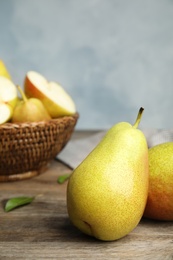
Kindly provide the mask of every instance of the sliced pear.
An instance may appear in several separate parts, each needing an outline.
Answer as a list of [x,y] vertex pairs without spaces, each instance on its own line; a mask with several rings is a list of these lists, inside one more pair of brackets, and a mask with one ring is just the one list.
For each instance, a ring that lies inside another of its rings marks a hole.
[[38,73],[33,71],[29,71],[26,76],[25,78],[24,87],[25,92],[28,97],[32,97],[40,99],[43,103],[50,115],[50,116],[54,118],[67,115],[73,115],[76,111],[75,103],[74,102],[70,96],[64,89],[61,85],[56,82],[48,82],[42,75]]
[[17,89],[15,85],[14,85],[12,81],[3,76],[0,76],[0,101],[6,103],[10,105],[14,108],[16,104],[18,99],[17,94]]
[[4,103],[0,103],[0,124],[3,124],[7,122],[11,119],[13,112],[13,108],[8,104]]

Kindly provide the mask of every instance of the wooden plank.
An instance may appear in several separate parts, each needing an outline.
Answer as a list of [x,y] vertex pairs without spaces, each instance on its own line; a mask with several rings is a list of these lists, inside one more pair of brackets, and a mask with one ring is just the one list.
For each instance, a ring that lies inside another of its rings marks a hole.
[[[0,199],[1,203],[0,212],[0,259],[91,259],[173,259],[173,222],[162,222],[143,219],[133,232],[118,241],[108,242],[102,242],[83,234],[72,225],[69,220],[66,207],[66,187],[67,183],[60,185],[56,182],[59,175],[70,172],[69,168],[54,160],[47,171],[41,175],[28,180],[0,184]],[[26,196],[36,196],[35,200],[30,204],[7,213],[4,212],[2,201],[9,198],[23,195]]]

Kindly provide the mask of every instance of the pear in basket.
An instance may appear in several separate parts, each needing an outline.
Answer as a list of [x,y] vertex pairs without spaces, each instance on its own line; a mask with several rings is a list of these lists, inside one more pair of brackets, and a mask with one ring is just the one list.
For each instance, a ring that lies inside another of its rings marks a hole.
[[41,121],[50,120],[51,118],[43,104],[39,99],[35,98],[27,98],[25,94],[22,89],[18,86],[18,88],[22,96],[22,100],[17,104],[14,110],[12,118],[12,122],[22,122],[20,123],[29,122],[36,122]]
[[18,99],[17,95],[17,91],[16,87],[11,80],[3,76],[0,76],[0,124],[2,124],[10,120],[12,116],[14,107],[15,107]]
[[75,114],[76,113],[76,109],[75,104],[71,97],[59,83],[51,81],[50,83],[45,77],[44,77],[40,74],[34,71],[29,71],[26,75],[24,82],[24,90],[27,96],[31,98],[37,98],[42,101],[48,112],[52,118],[57,118],[63,116],[70,116]]

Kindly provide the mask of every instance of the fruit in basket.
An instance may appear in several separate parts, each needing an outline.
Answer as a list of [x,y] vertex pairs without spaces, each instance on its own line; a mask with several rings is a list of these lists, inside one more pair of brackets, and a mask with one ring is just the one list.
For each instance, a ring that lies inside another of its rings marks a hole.
[[3,61],[1,59],[0,61],[0,76],[3,76],[9,79],[11,79],[11,77]]
[[17,91],[16,87],[12,82],[12,81],[7,78],[3,76],[0,76],[0,124],[2,124],[9,121],[10,120],[12,116],[13,110],[16,104],[18,99],[17,95]]
[[62,87],[62,86],[55,82],[48,82],[42,75],[38,73],[33,71],[29,71],[26,76],[25,79],[24,84],[24,88],[25,92],[28,97],[34,97],[40,99],[43,103],[52,118],[54,118],[67,115],[71,115],[75,114],[76,110],[75,105],[72,99]]
[[35,98],[27,98],[25,94],[22,89],[18,86],[18,88],[22,96],[22,100],[19,102],[18,103],[14,109],[12,118],[12,122],[14,123],[21,122],[21,123],[26,122],[35,122],[47,120],[50,120],[51,118],[46,109],[40,100]]
[[16,104],[18,99],[16,86],[14,84],[12,81],[3,76],[0,76],[0,101],[10,105],[13,107],[15,107]]
[[5,103],[1,102],[0,103],[0,124],[3,124],[7,122],[11,119],[13,113],[13,109],[12,106],[9,105]]
[[137,129],[139,123],[141,119],[143,108],[139,110],[138,116],[134,125],[124,122],[119,123],[112,127],[101,141],[95,148],[73,172],[69,179],[67,190],[67,208],[69,216],[73,224],[83,232],[98,239],[106,241],[116,240],[126,235],[136,227],[140,220],[143,214],[147,199],[148,191],[148,172],[149,168],[148,163],[148,149],[146,139],[142,131]]
[[159,144],[149,149],[149,191],[147,203],[144,214],[145,217],[160,220],[169,220],[173,221],[173,142],[168,142],[166,143]]

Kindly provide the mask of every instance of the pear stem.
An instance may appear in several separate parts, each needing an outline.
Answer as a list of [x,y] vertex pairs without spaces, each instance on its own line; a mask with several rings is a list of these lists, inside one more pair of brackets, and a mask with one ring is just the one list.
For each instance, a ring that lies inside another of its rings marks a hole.
[[21,95],[24,102],[26,102],[28,100],[24,92],[21,88],[22,87],[18,86],[17,87]]
[[144,109],[142,106],[139,110],[135,123],[133,126],[135,128],[137,128],[141,120]]

